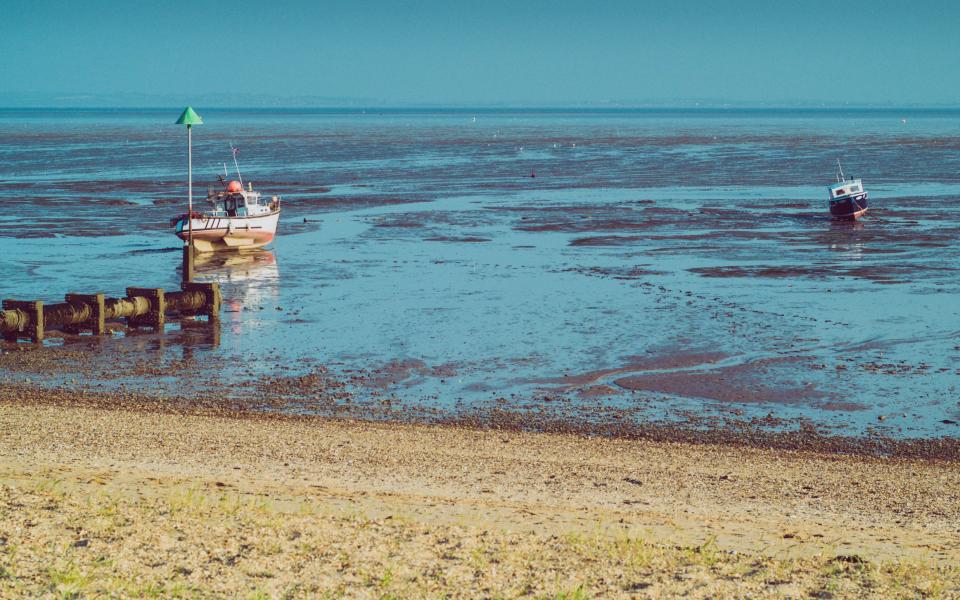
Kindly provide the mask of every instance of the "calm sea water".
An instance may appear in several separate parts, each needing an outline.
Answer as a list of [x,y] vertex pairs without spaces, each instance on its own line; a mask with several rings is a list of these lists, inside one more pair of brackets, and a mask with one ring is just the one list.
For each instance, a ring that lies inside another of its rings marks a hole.
[[[200,110],[206,123],[194,130],[194,170],[197,195],[202,198],[236,145],[245,181],[285,202],[279,237],[267,252],[201,260],[198,278],[222,282],[227,305],[218,344],[199,342],[190,358],[211,363],[224,380],[243,381],[326,368],[343,373],[379,373],[375,394],[447,410],[499,405],[531,410],[560,401],[566,406],[641,407],[654,419],[679,410],[722,415],[801,417],[851,433],[877,429],[903,436],[958,436],[960,402],[960,111],[312,111]],[[0,110],[0,296],[58,301],[66,291],[121,294],[126,285],[178,288],[179,245],[168,222],[185,208],[186,147],[176,110]],[[852,225],[828,219],[825,196],[839,157],[847,174],[863,178],[873,207],[868,218]]]

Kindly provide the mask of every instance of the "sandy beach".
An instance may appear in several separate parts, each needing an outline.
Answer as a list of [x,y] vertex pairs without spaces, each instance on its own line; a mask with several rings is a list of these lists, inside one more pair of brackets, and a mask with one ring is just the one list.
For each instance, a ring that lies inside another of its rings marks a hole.
[[0,595],[246,597],[544,597],[551,598],[692,596],[696,597],[899,596],[953,597],[960,594],[960,470],[955,463],[564,435],[286,416],[150,410],[147,405],[80,407],[54,394],[3,393],[0,397]]

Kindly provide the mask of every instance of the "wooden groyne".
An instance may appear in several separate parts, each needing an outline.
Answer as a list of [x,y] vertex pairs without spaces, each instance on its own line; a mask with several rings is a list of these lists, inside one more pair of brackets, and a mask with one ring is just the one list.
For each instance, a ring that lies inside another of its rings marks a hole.
[[15,342],[23,338],[37,343],[43,341],[45,330],[59,330],[73,334],[89,332],[95,335],[106,334],[106,321],[125,320],[128,327],[135,328],[146,327],[161,333],[168,316],[180,318],[186,317],[205,316],[212,320],[219,319],[221,295],[218,283],[183,283],[180,291],[165,292],[162,288],[147,288],[131,287],[126,289],[127,296],[123,298],[108,298],[101,294],[66,294],[64,303],[46,304],[42,301],[3,300],[0,315],[0,333],[5,341]]

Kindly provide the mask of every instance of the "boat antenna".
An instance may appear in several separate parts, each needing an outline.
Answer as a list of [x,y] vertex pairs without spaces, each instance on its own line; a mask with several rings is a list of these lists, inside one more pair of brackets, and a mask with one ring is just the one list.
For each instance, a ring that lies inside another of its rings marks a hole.
[[838,183],[842,181],[846,181],[842,170],[842,166],[839,157],[837,160],[839,172],[838,175]]
[[238,179],[242,188],[243,182],[239,167],[237,160],[237,154],[239,151],[239,149],[231,145],[231,149],[236,170],[237,171]]

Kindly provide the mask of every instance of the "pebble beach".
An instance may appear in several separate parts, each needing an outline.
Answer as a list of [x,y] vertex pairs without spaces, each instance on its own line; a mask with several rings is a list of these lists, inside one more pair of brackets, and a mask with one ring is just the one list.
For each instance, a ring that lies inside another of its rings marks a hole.
[[957,463],[695,444],[308,417],[238,414],[204,410],[152,410],[123,403],[93,407],[74,404],[68,395],[20,395],[3,392],[0,400],[0,588],[5,596],[318,597],[344,595],[351,597],[659,597],[667,593],[701,597],[806,597],[827,593],[832,597],[953,597],[960,593],[960,530],[960,470]]

